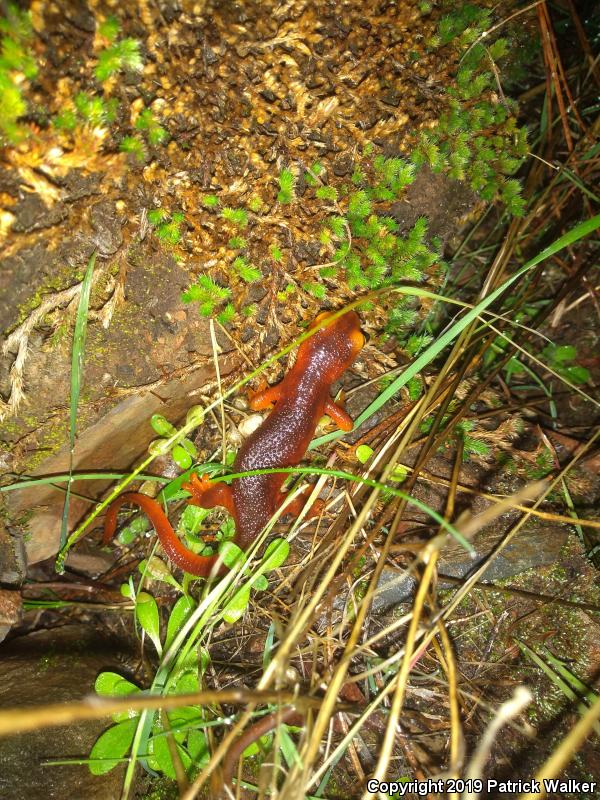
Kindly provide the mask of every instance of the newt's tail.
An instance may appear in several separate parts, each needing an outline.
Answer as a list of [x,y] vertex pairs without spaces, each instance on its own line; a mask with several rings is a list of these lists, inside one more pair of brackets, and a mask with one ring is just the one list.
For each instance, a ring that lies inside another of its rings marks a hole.
[[151,521],[166,554],[171,561],[186,572],[201,577],[207,577],[211,572],[219,556],[204,556],[196,554],[185,547],[175,532],[159,503],[149,496],[136,492],[126,492],[115,499],[108,508],[105,517],[102,544],[108,544],[113,537],[116,529],[118,511],[124,504],[133,504],[139,506],[146,514]]

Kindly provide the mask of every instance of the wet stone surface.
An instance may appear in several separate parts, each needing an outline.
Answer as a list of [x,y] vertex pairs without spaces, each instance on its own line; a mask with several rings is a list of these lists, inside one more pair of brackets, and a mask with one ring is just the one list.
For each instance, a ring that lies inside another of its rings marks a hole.
[[[77,700],[93,692],[94,681],[101,670],[112,669],[123,675],[123,662],[128,654],[122,643],[83,625],[71,625],[61,628],[33,633],[0,646],[0,707],[5,708],[19,707],[25,709],[39,705]],[[43,797],[49,800],[112,800],[119,796],[122,780],[122,767],[100,777],[91,775],[85,765],[44,765],[43,762],[87,757],[96,739],[108,725],[107,720],[99,719],[0,738],[0,798],[8,800],[28,800],[35,797]]]

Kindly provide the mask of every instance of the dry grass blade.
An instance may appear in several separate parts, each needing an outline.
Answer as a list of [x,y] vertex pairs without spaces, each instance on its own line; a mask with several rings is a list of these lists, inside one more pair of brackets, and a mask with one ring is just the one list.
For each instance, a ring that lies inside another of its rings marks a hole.
[[[321,699],[299,696],[292,692],[263,691],[258,690],[232,689],[217,691],[203,691],[196,693],[153,697],[149,695],[125,699],[119,698],[103,698],[94,696],[80,702],[51,704],[28,710],[17,708],[0,711],[0,736],[6,736],[70,723],[88,719],[98,719],[126,711],[141,711],[145,709],[169,709],[192,705],[267,703],[290,704],[303,711],[321,708]],[[359,709],[354,709],[348,704],[340,704],[337,710],[352,711],[359,713]]]
[[[501,705],[496,714],[486,729],[470,762],[467,766],[465,778],[469,780],[481,779],[484,773],[485,765],[493,746],[500,731],[509,721],[515,719],[531,702],[533,698],[530,691],[525,686],[518,686],[511,698]],[[463,800],[474,800],[480,793],[472,791],[465,791],[462,796]]]

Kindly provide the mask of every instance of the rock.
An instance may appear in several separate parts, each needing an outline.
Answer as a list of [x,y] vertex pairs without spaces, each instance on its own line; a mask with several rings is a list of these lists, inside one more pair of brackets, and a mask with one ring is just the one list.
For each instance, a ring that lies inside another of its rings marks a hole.
[[117,252],[123,241],[123,237],[121,229],[121,224],[118,218],[114,202],[103,200],[91,206],[90,215],[90,223],[96,234],[94,239],[100,254],[105,255],[111,255]]
[[5,588],[0,589],[0,642],[2,642],[10,630],[12,626],[20,622],[22,615],[22,604],[20,588],[26,569],[26,560],[23,540],[19,537],[11,537],[0,520],[0,585]]
[[56,225],[65,219],[68,214],[67,210],[61,205],[56,205],[50,208],[46,206],[40,196],[33,194],[27,194],[16,207],[16,218],[12,229],[16,232],[29,232],[46,228]]
[[[154,253],[149,238],[131,258],[124,287],[127,299],[116,307],[107,329],[96,319],[88,324],[84,365],[84,385],[78,413],[78,430],[73,462],[75,471],[125,471],[144,454],[155,435],[148,421],[155,412],[165,416],[176,425],[214,377],[208,320],[200,317],[195,308],[181,304],[181,291],[191,282],[188,271],[178,266],[167,252]],[[69,464],[68,432],[71,336],[63,336],[55,342],[41,340],[29,349],[24,372],[26,399],[15,418],[7,419],[0,428],[0,441],[6,443],[10,460],[6,468],[16,474],[64,474]],[[8,493],[6,504],[11,530],[25,537],[28,563],[41,561],[57,553],[65,493],[51,485],[42,485]],[[223,336],[217,337],[222,351],[220,362],[221,374],[225,377],[237,366],[239,356],[225,352],[233,346]],[[76,525],[91,508],[92,503],[74,494],[70,506],[69,531]],[[73,482],[73,491],[95,499],[110,485],[105,481]],[[89,216],[97,231],[112,218],[110,208],[98,202]],[[2,362],[9,368],[12,359],[7,356]],[[116,245],[106,233],[109,248]]]
[[[125,649],[122,642],[101,634],[86,625],[70,625],[58,629],[46,630],[15,639],[1,648],[0,669],[0,708],[25,708],[51,703],[73,701],[93,692],[94,682],[99,672],[106,669],[122,672]],[[87,757],[96,739],[109,724],[109,720],[99,719],[0,738],[0,797],[7,800],[25,800],[42,796],[48,800],[113,800],[120,795],[124,767],[119,767],[103,776],[92,776],[86,765],[43,765],[47,761]]]

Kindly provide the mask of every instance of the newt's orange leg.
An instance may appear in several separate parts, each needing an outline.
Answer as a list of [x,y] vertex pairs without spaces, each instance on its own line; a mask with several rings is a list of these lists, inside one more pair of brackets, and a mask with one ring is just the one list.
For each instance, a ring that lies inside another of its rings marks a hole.
[[280,400],[283,394],[283,390],[280,383],[273,386],[269,386],[263,382],[260,389],[248,396],[251,409],[257,411],[269,408],[275,403]]
[[326,400],[324,411],[340,429],[347,432],[353,430],[354,423],[352,419],[344,409],[329,398]]
[[214,483],[210,480],[207,474],[202,475],[201,480],[196,473],[191,473],[190,482],[182,484],[182,488],[190,493],[192,496],[187,503],[208,509],[218,506],[225,508],[231,515],[235,517],[235,509],[231,487],[222,482]]

